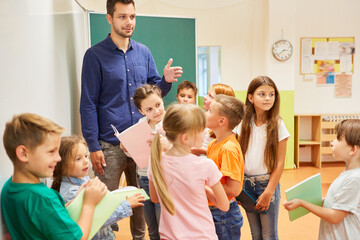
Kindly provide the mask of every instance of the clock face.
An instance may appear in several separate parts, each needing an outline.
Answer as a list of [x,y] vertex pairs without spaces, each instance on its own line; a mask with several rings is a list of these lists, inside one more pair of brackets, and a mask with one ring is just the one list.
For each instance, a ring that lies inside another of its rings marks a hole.
[[293,51],[293,48],[290,42],[286,40],[280,40],[276,42],[275,42],[272,49],[273,55],[276,59],[280,61],[284,61],[288,60],[291,56]]

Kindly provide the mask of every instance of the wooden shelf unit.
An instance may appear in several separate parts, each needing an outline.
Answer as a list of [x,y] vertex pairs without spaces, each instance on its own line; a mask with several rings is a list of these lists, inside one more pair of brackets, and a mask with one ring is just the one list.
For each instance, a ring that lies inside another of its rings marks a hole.
[[336,137],[337,136],[335,132],[335,127],[337,123],[337,121],[335,121],[331,122],[322,120],[322,130],[321,137],[322,143],[321,150],[321,154],[332,154],[331,143]]
[[[336,138],[336,134],[334,129],[336,124],[340,121],[345,119],[354,118],[360,119],[360,114],[323,114],[319,115],[295,115],[295,129],[294,154],[295,154],[294,158],[296,167],[298,168],[300,163],[299,154],[299,148],[305,146],[310,146],[311,150],[311,164],[321,169],[322,155],[328,154],[332,154],[331,146],[331,142]],[[311,118],[311,129],[305,129],[301,125],[301,118]],[[310,139],[300,139],[300,132],[307,131],[308,135],[312,135]]]
[[[311,161],[313,165],[317,167],[321,167],[321,158],[320,154],[321,142],[321,115],[295,115],[295,145],[294,149],[295,157],[295,162],[297,169],[299,166],[299,148],[302,146],[310,146],[311,148]],[[301,118],[311,118],[311,129],[307,130],[311,132],[311,138],[309,139],[300,139],[300,131],[304,131],[306,129],[301,128],[300,123]]]

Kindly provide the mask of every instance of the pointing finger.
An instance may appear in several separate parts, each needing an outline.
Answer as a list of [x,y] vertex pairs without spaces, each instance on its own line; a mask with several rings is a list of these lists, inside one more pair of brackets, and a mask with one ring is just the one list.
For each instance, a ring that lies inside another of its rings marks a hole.
[[173,60],[174,59],[170,58],[166,66],[166,67],[170,68],[171,64],[172,64]]

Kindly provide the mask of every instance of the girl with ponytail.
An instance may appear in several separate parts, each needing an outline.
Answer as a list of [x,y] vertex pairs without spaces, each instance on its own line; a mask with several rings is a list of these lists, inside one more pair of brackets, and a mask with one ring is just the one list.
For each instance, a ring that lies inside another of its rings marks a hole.
[[190,104],[175,104],[168,108],[163,120],[163,127],[167,140],[173,145],[165,152],[162,151],[161,137],[157,133],[152,141],[151,158],[151,166],[148,172],[150,196],[153,202],[160,202],[162,210],[160,217],[159,230],[161,239],[217,239],[215,228],[211,213],[208,204],[208,198],[212,202],[219,208],[224,211],[229,210],[229,203],[224,190],[220,182],[222,175],[213,161],[205,157],[201,157],[191,154],[191,147],[201,147],[204,139],[204,132],[206,121],[204,112],[197,106]]

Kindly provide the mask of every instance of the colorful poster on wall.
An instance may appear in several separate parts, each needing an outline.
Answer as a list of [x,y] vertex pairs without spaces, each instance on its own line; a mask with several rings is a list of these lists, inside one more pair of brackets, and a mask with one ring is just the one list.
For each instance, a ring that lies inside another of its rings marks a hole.
[[321,73],[318,73],[317,76],[317,85],[333,85],[335,82],[335,73],[333,72],[325,72]]
[[316,66],[317,68],[316,73],[320,73],[335,72],[335,61],[333,60],[318,60]]
[[317,81],[317,85],[330,85],[334,84],[335,80],[335,61],[333,60],[318,60],[316,65]]
[[[306,37],[308,38],[301,38],[300,65],[300,74],[304,75],[313,74],[318,83],[323,82],[334,83],[335,75],[333,74],[352,74],[354,70],[355,39],[352,37],[316,38]],[[324,73],[321,75],[318,73]],[[310,79],[307,76],[306,79]]]
[[326,83],[326,77],[323,73],[319,73],[318,75],[317,73],[317,85],[325,85]]
[[351,97],[352,93],[352,75],[341,74],[337,74],[335,80],[335,97]]

